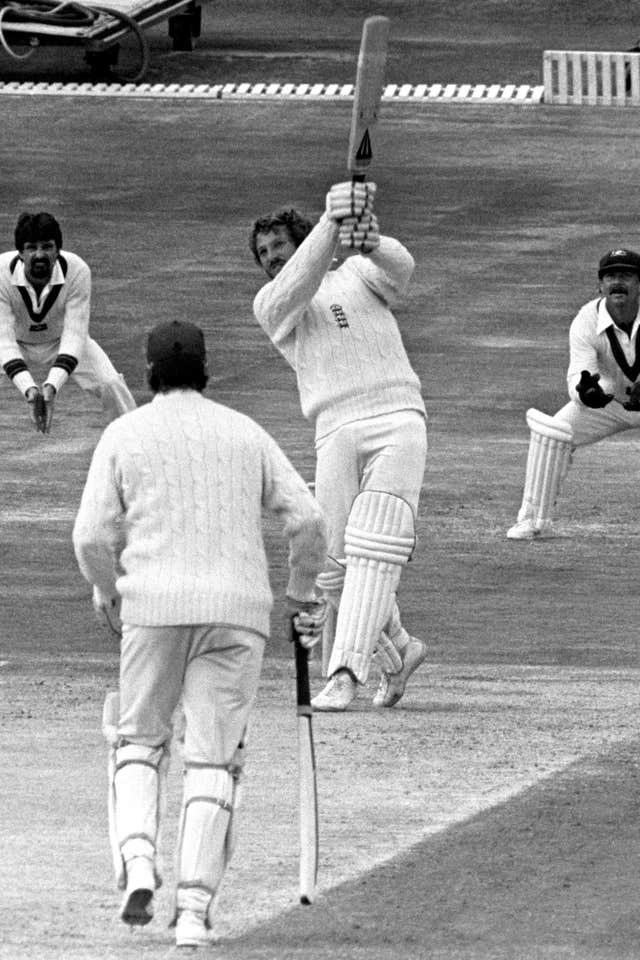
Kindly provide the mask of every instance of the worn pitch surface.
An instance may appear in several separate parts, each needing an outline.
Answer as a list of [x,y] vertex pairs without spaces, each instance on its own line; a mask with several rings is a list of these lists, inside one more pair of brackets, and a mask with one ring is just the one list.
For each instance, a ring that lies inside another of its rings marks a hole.
[[[415,280],[398,317],[430,411],[430,450],[416,556],[404,577],[401,601],[408,627],[430,641],[431,655],[396,710],[374,713],[369,689],[345,717],[316,717],[322,832],[320,895],[312,909],[298,906],[293,672],[283,628],[284,549],[277,524],[266,523],[276,602],[273,636],[252,731],[239,845],[219,905],[217,956],[228,958],[412,958],[620,960],[638,956],[638,841],[637,436],[606,442],[577,456],[560,504],[559,538],[534,545],[504,539],[519,503],[527,445],[524,412],[531,405],[551,413],[564,401],[567,325],[581,303],[595,293],[595,263],[611,245],[638,245],[636,210],[638,131],[625,110],[393,106],[384,112],[376,177],[382,228],[404,240],[417,258]],[[25,98],[2,100],[0,230],[9,247],[17,208],[50,208],[61,218],[66,245],[86,257],[94,271],[93,331],[143,403],[144,332],[157,320],[182,316],[203,325],[210,349],[210,395],[253,415],[274,434],[306,477],[312,477],[312,431],[300,418],[293,376],[251,320],[251,299],[262,280],[247,252],[246,233],[253,216],[287,200],[320,214],[325,188],[342,175],[348,126],[348,105],[127,102]],[[3,602],[0,611],[2,850],[0,854],[1,958],[59,960],[171,956],[170,893],[179,783],[177,750],[163,844],[167,879],[152,927],[131,935],[117,920],[106,838],[106,763],[99,725],[103,694],[117,683],[117,650],[92,620],[88,590],[74,566],[69,534],[84,475],[102,424],[98,405],[71,386],[59,399],[51,438],[36,436],[15,389],[0,381],[0,427]]]

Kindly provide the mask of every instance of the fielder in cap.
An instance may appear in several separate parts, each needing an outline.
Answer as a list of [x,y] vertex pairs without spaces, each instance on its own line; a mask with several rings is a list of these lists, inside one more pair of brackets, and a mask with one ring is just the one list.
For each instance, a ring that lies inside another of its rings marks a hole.
[[[73,377],[80,387],[96,395],[101,400],[109,420],[135,408],[136,404],[123,379],[116,371],[104,351],[89,335],[91,300],[91,271],[85,261],[75,254],[62,248],[62,235],[59,222],[47,212],[21,214],[14,230],[15,250],[0,254],[0,363],[7,375],[26,400],[37,429],[45,434],[50,431],[54,401],[69,378]],[[32,375],[32,366],[47,371],[40,387]]]
[[427,657],[426,643],[409,635],[401,622],[396,596],[402,571],[414,550],[416,517],[424,473],[427,447],[426,416],[420,382],[409,361],[392,308],[404,294],[415,266],[412,256],[398,240],[380,234],[374,207],[375,183],[336,183],[326,195],[325,211],[315,225],[294,208],[285,208],[255,221],[249,241],[255,258],[270,278],[254,299],[254,313],[259,324],[295,371],[303,414],[315,423],[316,463],[315,493],[327,519],[330,561],[318,582],[336,614],[329,618],[323,641],[328,684],[312,701],[315,710],[345,710],[367,681],[373,653],[376,649],[381,667],[380,684],[373,701],[376,706],[391,707],[403,696],[408,677]]
[[640,254],[627,248],[616,248],[603,255],[598,264],[599,296],[584,305],[571,323],[569,335],[570,354],[567,381],[570,400],[553,417],[531,408],[526,415],[530,437],[523,498],[516,524],[506,532],[509,539],[528,540],[553,536],[554,508],[562,483],[569,469],[573,451],[622,431],[640,427],[640,351],[638,334],[640,322]]
[[175,321],[154,327],[147,340],[148,380],[154,395],[152,401],[108,425],[94,452],[72,535],[79,568],[94,588],[94,605],[121,634],[120,692],[106,698],[103,726],[109,742],[109,823],[117,884],[124,892],[120,918],[131,926],[148,924],[153,915],[153,893],[162,880],[157,841],[166,788],[173,713],[181,699],[185,714],[183,799],[177,847],[174,916],[177,946],[196,947],[208,943],[215,898],[231,854],[248,720],[256,695],[272,605],[262,528],[262,510],[271,511],[281,520],[289,546],[288,607],[310,647],[321,638],[324,602],[316,599],[315,582],[326,561],[326,530],[319,506],[280,448],[254,420],[202,396],[207,379],[204,339],[199,327]]

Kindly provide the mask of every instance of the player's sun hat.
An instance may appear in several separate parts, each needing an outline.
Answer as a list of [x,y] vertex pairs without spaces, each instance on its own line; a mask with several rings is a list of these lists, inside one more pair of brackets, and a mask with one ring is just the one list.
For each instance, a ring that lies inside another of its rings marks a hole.
[[206,352],[204,336],[200,328],[190,323],[175,320],[159,324],[150,331],[147,342],[147,359],[150,364],[156,364],[174,360],[181,356],[192,356],[204,361],[206,357]]
[[598,277],[601,279],[605,273],[613,269],[626,269],[635,271],[640,277],[640,254],[632,250],[624,248],[619,248],[608,251],[599,261]]

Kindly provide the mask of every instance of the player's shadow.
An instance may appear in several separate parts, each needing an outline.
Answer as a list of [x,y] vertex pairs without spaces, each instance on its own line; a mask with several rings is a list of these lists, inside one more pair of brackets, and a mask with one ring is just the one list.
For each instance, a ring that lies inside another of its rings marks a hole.
[[[638,745],[626,745],[605,756],[575,764],[503,804],[427,839],[396,859],[319,897],[313,906],[297,908],[250,931],[247,935],[221,943],[224,960],[331,958],[379,960],[399,956],[406,960],[533,960],[562,956],[591,960],[623,960],[640,956],[638,843],[640,830]],[[347,845],[329,855],[349,858]],[[366,823],[355,823],[353,831],[366,831]]]

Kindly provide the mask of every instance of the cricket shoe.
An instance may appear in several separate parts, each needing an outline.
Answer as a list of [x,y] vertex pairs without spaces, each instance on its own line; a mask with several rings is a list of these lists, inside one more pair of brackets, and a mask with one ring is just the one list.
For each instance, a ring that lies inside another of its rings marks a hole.
[[153,917],[153,897],[156,886],[154,869],[152,859],[138,855],[127,862],[127,885],[120,913],[121,920],[131,926],[143,926],[149,923]]
[[538,527],[535,527],[531,519],[525,519],[518,522],[507,531],[506,538],[514,540],[526,540],[543,539],[552,536],[551,524],[547,522]]
[[352,674],[347,669],[339,669],[330,679],[325,687],[310,703],[315,711],[344,711],[355,698],[358,692],[358,684]]
[[381,673],[379,686],[373,699],[373,705],[379,708],[393,706],[403,697],[407,682],[410,676],[427,657],[427,646],[425,642],[412,636],[404,651],[402,669],[395,674]]
[[207,926],[205,913],[199,910],[183,909],[179,913],[176,922],[175,936],[176,940],[176,947],[185,947],[195,948],[208,945],[212,942],[210,932]]

